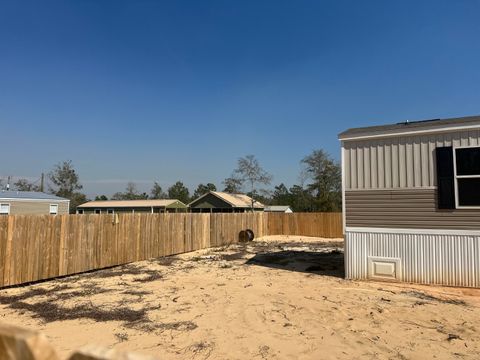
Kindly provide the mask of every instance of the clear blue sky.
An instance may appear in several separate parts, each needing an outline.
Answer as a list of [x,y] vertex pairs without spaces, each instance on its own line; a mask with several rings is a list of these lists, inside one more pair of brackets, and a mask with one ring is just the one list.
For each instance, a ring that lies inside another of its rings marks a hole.
[[141,190],[148,190],[155,179],[165,187],[180,179],[192,189],[200,182],[214,182],[219,186],[235,167],[237,158],[254,153],[266,169],[274,175],[274,185],[282,182],[291,185],[297,181],[300,159],[315,149],[323,148],[339,159],[338,133],[346,128],[411,120],[480,114],[480,1],[474,1],[227,1],[13,1],[0,1],[0,131],[3,151],[0,163],[0,176],[10,175],[35,178],[61,160],[72,159],[88,196],[121,190],[128,180],[136,181]]

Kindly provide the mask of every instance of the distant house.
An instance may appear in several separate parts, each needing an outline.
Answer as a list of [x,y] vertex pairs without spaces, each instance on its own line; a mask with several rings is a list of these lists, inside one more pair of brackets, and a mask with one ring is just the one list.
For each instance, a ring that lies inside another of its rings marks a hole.
[[77,214],[102,214],[125,213],[145,213],[186,212],[188,208],[183,202],[175,199],[157,199],[153,200],[118,200],[96,201],[91,201],[78,206],[77,209]]
[[[191,212],[242,212],[251,211],[252,207],[252,198],[243,194],[231,194],[223,192],[210,191],[193,201],[188,205]],[[258,201],[254,201],[253,207],[254,211],[264,211],[264,205]]]
[[293,211],[290,207],[290,206],[277,205],[274,205],[270,206],[266,206],[264,210],[266,212],[285,213],[293,213]]
[[6,190],[0,192],[0,215],[23,215],[32,214],[36,215],[47,214],[55,215],[60,214],[69,214],[69,208],[70,200],[53,195],[41,192],[25,191],[4,191]]

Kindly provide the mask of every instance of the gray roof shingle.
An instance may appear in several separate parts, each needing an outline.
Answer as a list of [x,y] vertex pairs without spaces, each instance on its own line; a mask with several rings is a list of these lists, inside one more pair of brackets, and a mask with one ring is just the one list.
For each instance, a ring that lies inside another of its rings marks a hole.
[[41,192],[25,191],[12,191],[2,190],[0,193],[0,199],[13,199],[46,200],[57,200],[57,201],[61,200],[68,201],[68,199],[56,196],[56,195],[49,194]]
[[349,129],[339,134],[339,139],[353,138],[365,136],[380,135],[392,133],[407,133],[411,131],[432,130],[440,129],[444,127],[456,127],[476,125],[480,125],[480,116],[470,116],[468,117],[463,117],[443,119],[438,119],[415,121],[411,121],[394,124],[385,125],[354,128]]

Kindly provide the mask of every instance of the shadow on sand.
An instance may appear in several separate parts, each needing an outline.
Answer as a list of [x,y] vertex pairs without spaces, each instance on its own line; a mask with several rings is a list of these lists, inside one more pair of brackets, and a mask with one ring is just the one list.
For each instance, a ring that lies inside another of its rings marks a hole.
[[251,265],[263,266],[278,269],[316,274],[321,275],[339,277],[344,277],[344,253],[338,250],[333,250],[329,252],[290,251],[283,251],[257,254],[252,258],[248,260],[246,264]]

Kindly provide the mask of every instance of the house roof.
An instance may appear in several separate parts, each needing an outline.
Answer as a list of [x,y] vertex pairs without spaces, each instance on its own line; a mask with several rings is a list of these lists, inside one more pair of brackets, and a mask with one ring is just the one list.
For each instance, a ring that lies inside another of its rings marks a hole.
[[[252,198],[246,195],[242,194],[232,194],[224,192],[211,191],[201,196],[189,204],[190,205],[208,195],[211,194],[230,204],[233,208],[250,208],[251,204]],[[254,203],[254,208],[259,209],[263,209],[264,205],[256,200]]]
[[459,129],[466,129],[474,127],[480,127],[480,116],[471,116],[467,117],[463,117],[443,119],[436,119],[416,121],[407,121],[400,123],[385,125],[354,128],[349,129],[339,134],[339,140],[359,139],[369,137],[377,137],[390,136],[415,132],[418,133],[431,133],[439,131],[443,131]]
[[91,201],[80,205],[76,208],[127,208],[150,207],[167,207],[177,202],[185,206],[181,201],[174,199],[155,199],[153,200],[118,200],[96,201]]
[[14,191],[2,190],[0,193],[0,199],[7,199],[30,200],[46,200],[65,201],[69,201],[68,199],[56,196],[56,195],[41,192],[27,191]]
[[265,211],[278,212],[284,212],[292,208],[289,207],[291,206],[285,205],[287,206],[279,205],[274,205],[270,206],[267,206],[265,207]]

